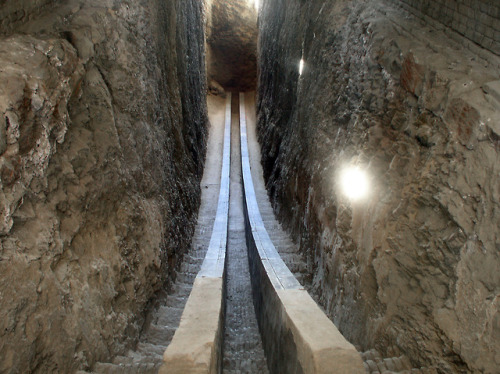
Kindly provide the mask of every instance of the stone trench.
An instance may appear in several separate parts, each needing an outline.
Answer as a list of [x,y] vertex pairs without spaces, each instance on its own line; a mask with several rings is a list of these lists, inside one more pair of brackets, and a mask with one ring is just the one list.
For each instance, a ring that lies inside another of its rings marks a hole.
[[0,0],[0,373],[273,373],[412,373],[431,374],[500,373],[500,3],[496,0],[66,0]]

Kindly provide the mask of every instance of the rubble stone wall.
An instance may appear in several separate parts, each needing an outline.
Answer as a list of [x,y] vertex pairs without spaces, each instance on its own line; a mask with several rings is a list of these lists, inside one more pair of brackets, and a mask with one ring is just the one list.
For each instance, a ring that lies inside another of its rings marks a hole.
[[410,11],[418,17],[427,16],[459,33],[480,46],[497,55],[500,55],[500,3],[495,0],[392,0],[396,3],[400,3],[404,5],[406,9]]

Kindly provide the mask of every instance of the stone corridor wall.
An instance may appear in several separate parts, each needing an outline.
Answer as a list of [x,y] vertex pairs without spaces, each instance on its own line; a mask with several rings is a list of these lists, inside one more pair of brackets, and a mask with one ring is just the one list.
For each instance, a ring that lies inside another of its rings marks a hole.
[[257,14],[253,4],[247,0],[210,0],[209,17],[209,26],[207,32],[207,54],[208,76],[213,85],[220,84],[223,88],[233,91],[244,91],[255,90],[257,77],[256,65],[257,61]]
[[38,16],[42,10],[50,6],[57,4],[58,0],[18,0],[14,1],[8,0],[0,0],[0,28],[3,30],[8,30],[12,25],[25,22]]
[[203,4],[195,0],[161,1],[70,0],[66,1],[0,1],[0,48],[0,373],[55,372],[68,373],[91,368],[93,363],[124,352],[133,346],[144,321],[145,310],[153,296],[168,283],[193,233],[200,193],[199,188],[205,149],[206,124]]
[[[416,20],[403,10],[384,1],[340,0],[331,1],[265,0],[260,11],[258,115],[258,125],[265,179],[275,211],[299,244],[308,261],[312,279],[311,290],[344,335],[362,350],[375,348],[386,357],[399,350],[412,360],[414,367],[429,366],[441,373],[497,372],[500,362],[500,272],[500,239],[498,231],[500,224],[500,73],[488,62],[473,54],[440,30]],[[338,174],[345,165],[355,165],[369,173],[370,196],[362,202],[351,202],[340,192]],[[299,75],[299,60],[305,61],[303,74]]]

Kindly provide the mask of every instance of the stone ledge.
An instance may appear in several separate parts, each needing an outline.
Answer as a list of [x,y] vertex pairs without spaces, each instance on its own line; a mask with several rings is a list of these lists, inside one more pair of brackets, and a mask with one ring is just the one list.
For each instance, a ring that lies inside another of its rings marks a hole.
[[215,278],[197,277],[181,318],[180,324],[170,344],[164,354],[163,363],[158,374],[213,373],[218,373],[220,365],[221,344],[223,328],[223,310],[224,282],[223,277]]
[[231,118],[231,94],[228,94],[226,100],[224,143],[220,189],[215,220],[209,245],[201,268],[196,278],[181,318],[180,324],[163,356],[163,363],[158,374],[180,374],[217,373],[221,372],[222,360],[222,346],[225,303],[225,266],[229,205]]
[[291,330],[298,347],[297,351],[304,373],[332,373],[332,369],[336,373],[364,373],[361,356],[355,349],[343,336],[313,300],[306,290],[288,289],[284,290],[276,290],[278,296],[284,309],[284,324]]
[[244,203],[246,232],[254,301],[257,317],[270,372],[289,373],[365,373],[362,359],[352,344],[348,342],[302,287],[280,258],[266,231],[259,212],[251,175],[248,153],[244,99],[244,95],[240,92],[240,125],[242,164],[245,204]]

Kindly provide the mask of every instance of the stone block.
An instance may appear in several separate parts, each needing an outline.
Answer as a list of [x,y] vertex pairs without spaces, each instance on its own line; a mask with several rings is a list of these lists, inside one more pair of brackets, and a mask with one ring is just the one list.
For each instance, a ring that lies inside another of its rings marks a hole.
[[178,374],[191,373],[195,374],[218,373],[220,362],[220,341],[223,328],[222,324],[223,306],[223,278],[197,278],[193,285],[193,289],[184,309],[179,327],[176,331],[171,343],[165,352],[163,358],[163,363],[158,374]]

